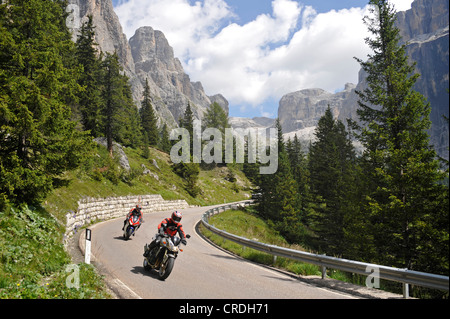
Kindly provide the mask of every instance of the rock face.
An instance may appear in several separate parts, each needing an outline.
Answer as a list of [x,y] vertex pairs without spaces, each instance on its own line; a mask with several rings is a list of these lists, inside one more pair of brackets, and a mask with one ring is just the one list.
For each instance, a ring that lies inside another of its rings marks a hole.
[[[124,169],[128,171],[131,169],[128,158],[121,145],[115,142],[113,142],[113,151],[115,154],[119,159],[119,165]],[[107,139],[104,137],[99,137],[92,140],[96,143],[105,147],[106,149],[107,145]]]
[[287,133],[304,129],[309,127],[316,126],[320,118],[324,115],[328,105],[335,117],[344,120],[345,118],[353,116],[353,105],[356,101],[356,95],[354,94],[355,84],[347,83],[344,91],[334,94],[328,92],[319,88],[302,90],[288,94],[282,97],[279,103],[278,115],[283,128],[283,132]]
[[68,0],[67,12],[72,12],[77,23],[74,23],[72,29],[73,39],[75,41],[81,26],[86,21],[88,15],[92,15],[95,28],[96,35],[95,39],[98,44],[101,51],[110,53],[117,52],[118,55],[125,72],[129,75],[134,73],[134,64],[128,42],[118,18],[114,11],[111,0]]
[[[400,29],[402,38],[407,44],[407,53],[411,61],[416,62],[416,71],[422,75],[416,83],[415,89],[424,95],[430,104],[432,109],[430,116],[432,123],[430,134],[430,141],[434,146],[439,155],[448,159],[449,135],[448,123],[444,120],[443,115],[449,116],[449,96],[448,92],[449,84],[449,5],[448,0],[417,0],[412,3],[412,8],[404,12],[399,12],[397,25]],[[329,105],[335,117],[346,123],[347,118],[358,120],[356,112],[358,98],[355,93],[355,89],[362,91],[366,85],[364,72],[361,70],[359,74],[359,81],[357,85],[347,84],[344,91],[333,94],[320,89],[308,89],[290,93],[282,97],[279,103],[278,115],[286,136],[293,136],[296,132],[303,141],[305,145],[312,136],[312,130]]]
[[411,9],[407,11],[398,13],[398,25],[402,33],[403,40],[407,43],[407,52],[413,61],[417,62],[416,66],[417,72],[421,75],[414,88],[426,97],[432,108],[430,118],[432,122],[432,126],[430,134],[431,142],[441,156],[448,159],[449,135],[449,127],[443,115],[449,117],[449,0],[417,0],[412,3]]
[[69,5],[67,11],[72,13],[79,22],[72,25],[73,39],[75,40],[82,23],[87,20],[87,15],[92,15],[96,34],[96,41],[101,51],[110,53],[117,52],[121,64],[125,73],[129,77],[134,100],[139,108],[145,83],[148,79],[150,88],[152,103],[156,110],[159,123],[166,122],[170,128],[176,127],[178,119],[182,116],[189,101],[195,117],[201,119],[204,113],[212,102],[218,102],[228,113],[228,102],[222,95],[218,94],[211,97],[207,96],[200,82],[191,82],[189,77],[184,71],[180,61],[174,57],[173,50],[162,32],[154,30],[150,27],[143,27],[136,30],[134,36],[127,40],[113,7],[111,0],[69,0]]

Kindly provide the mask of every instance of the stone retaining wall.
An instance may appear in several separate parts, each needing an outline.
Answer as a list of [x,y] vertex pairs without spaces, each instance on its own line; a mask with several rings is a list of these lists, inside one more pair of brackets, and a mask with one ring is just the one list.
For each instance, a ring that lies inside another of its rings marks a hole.
[[85,225],[95,221],[103,221],[119,217],[125,218],[126,214],[139,203],[141,206],[144,214],[153,212],[166,211],[185,209],[189,207],[188,203],[184,200],[164,200],[161,195],[141,195],[137,196],[131,196],[100,198],[85,198],[79,201],[77,211],[66,214],[66,225],[65,242],[78,231],[77,230]]

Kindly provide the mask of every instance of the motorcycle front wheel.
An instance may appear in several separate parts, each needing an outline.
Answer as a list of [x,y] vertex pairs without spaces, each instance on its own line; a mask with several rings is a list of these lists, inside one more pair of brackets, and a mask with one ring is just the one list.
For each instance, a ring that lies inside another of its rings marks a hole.
[[148,262],[147,258],[144,258],[143,265],[143,266],[146,271],[150,271],[152,269]]
[[128,240],[133,233],[133,228],[132,230],[131,226],[127,226],[126,230],[123,236],[125,240]]
[[161,280],[165,280],[170,274],[173,268],[174,264],[174,258],[168,258],[166,262],[160,266],[159,273],[159,277]]

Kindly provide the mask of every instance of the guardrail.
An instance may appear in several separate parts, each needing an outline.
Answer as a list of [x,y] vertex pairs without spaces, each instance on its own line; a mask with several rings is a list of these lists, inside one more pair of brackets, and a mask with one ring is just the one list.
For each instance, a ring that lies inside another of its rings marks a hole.
[[201,223],[212,232],[224,238],[245,246],[276,256],[285,257],[303,262],[317,265],[322,267],[322,278],[325,278],[326,270],[328,268],[340,270],[348,272],[360,274],[402,283],[403,285],[403,295],[405,299],[409,297],[409,284],[435,289],[449,291],[449,277],[404,269],[397,268],[343,259],[322,255],[299,251],[287,248],[266,244],[250,240],[246,238],[234,235],[219,229],[209,224],[209,218],[214,215],[229,209],[238,208],[239,205],[251,205],[251,201],[235,204],[231,204],[218,207],[206,211],[202,216]]

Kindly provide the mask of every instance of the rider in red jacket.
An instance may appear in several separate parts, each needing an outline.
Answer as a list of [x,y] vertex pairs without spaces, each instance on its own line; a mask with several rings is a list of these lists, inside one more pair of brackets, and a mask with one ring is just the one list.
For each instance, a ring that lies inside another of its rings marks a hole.
[[181,223],[180,223],[182,216],[181,212],[176,211],[172,213],[171,218],[165,218],[158,226],[158,236],[149,245],[145,245],[145,249],[144,256],[147,257],[148,253],[157,245],[160,236],[164,236],[166,234],[172,237],[178,233],[182,243],[185,245],[187,244],[186,237]]
[[[136,207],[131,209],[127,215],[124,221],[124,224],[122,230],[124,230],[126,224],[131,215],[142,216],[142,209],[140,205],[138,204],[137,203]],[[143,222],[143,218],[142,217],[141,222]],[[140,226],[141,225],[137,226],[140,227]]]

